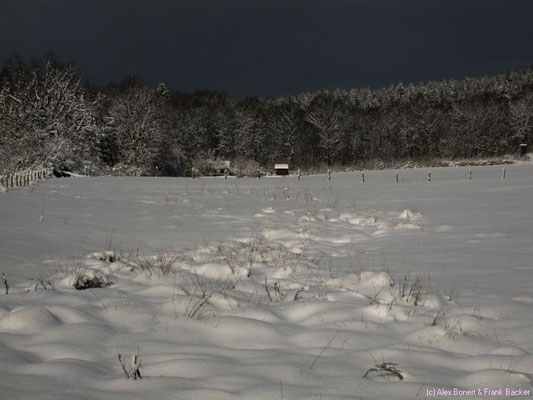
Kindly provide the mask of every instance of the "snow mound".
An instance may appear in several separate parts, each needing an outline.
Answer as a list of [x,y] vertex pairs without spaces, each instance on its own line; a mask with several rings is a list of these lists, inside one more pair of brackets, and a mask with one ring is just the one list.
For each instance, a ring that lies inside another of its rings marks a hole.
[[531,382],[527,375],[522,373],[517,373],[509,371],[494,369],[488,369],[486,370],[478,371],[466,374],[466,376],[460,382],[466,387],[479,387],[492,389],[511,388],[511,387],[522,388],[526,385],[530,386]]
[[405,209],[400,213],[399,218],[409,220],[418,220],[422,218],[422,214],[418,212],[414,211],[410,209]]
[[13,331],[25,333],[30,333],[37,332],[46,328],[62,325],[61,320],[44,306],[29,306],[24,308],[14,310],[0,319],[0,331],[9,332]]

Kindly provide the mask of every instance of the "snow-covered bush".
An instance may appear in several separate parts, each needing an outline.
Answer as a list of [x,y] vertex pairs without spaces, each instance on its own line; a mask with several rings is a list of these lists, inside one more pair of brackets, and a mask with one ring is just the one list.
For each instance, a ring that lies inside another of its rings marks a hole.
[[232,173],[239,177],[253,177],[257,176],[257,170],[261,170],[261,166],[257,161],[246,159],[240,158],[232,161]]
[[104,288],[110,286],[112,283],[111,279],[105,274],[97,270],[91,269],[83,269],[85,270],[80,270],[74,278],[74,282],[73,284],[74,288],[78,290],[82,290],[94,288]]

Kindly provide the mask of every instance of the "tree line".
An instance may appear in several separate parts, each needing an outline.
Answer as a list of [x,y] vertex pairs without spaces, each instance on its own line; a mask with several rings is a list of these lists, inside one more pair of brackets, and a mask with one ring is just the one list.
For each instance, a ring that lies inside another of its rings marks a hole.
[[0,169],[5,171],[39,167],[78,172],[88,167],[93,173],[110,173],[181,176],[189,174],[191,167],[206,171],[215,160],[231,160],[236,169],[270,168],[275,163],[289,163],[291,167],[312,168],[319,165],[349,166],[370,160],[397,161],[442,158],[450,159],[493,156],[515,152],[519,143],[531,143],[533,135],[533,67],[527,67],[492,76],[405,85],[399,84],[379,89],[362,88],[347,90],[324,91],[263,99],[254,96],[238,102],[227,93],[211,91],[184,93],[169,91],[163,83],[153,87],[133,75],[117,84],[98,87],[84,82],[79,71],[74,65],[57,61],[54,56],[49,55],[40,60],[29,62],[16,58],[4,61],[0,73]]

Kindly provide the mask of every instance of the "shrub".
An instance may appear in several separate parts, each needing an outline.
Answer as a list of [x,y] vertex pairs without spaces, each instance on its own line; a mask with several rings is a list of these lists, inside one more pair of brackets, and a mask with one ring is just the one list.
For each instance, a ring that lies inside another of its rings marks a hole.
[[253,160],[240,158],[239,159],[233,160],[231,166],[231,172],[238,177],[246,177],[257,176],[257,171],[260,170],[261,172],[261,167],[259,163]]

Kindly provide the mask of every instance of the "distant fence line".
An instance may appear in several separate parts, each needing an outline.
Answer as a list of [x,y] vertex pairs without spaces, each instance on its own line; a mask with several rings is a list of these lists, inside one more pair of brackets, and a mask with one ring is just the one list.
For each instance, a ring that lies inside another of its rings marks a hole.
[[[327,180],[332,182],[333,178],[333,172],[330,168],[327,171]],[[400,183],[400,175],[398,171],[394,171],[394,179],[396,183]],[[427,170],[427,181],[430,182],[432,181],[432,174],[431,170]],[[506,179],[506,169],[504,166],[501,171],[501,179]],[[361,171],[361,183],[366,183],[365,175],[365,171]],[[472,169],[470,168],[467,173],[467,179],[471,181],[472,179]],[[302,176],[299,168],[296,175],[288,175],[291,176],[296,176],[299,182]],[[261,179],[262,175],[258,169],[257,179]],[[225,175],[226,180],[228,175]]]
[[[20,171],[8,174],[0,175],[0,189],[4,189],[6,190],[18,187],[23,187],[28,186],[45,179],[51,175],[51,171],[44,169],[39,169],[37,170],[28,170]],[[332,171],[328,169],[327,174],[327,180],[331,182],[333,175]],[[396,184],[400,182],[398,171],[395,171],[394,175]],[[506,169],[502,167],[501,179],[506,179]],[[472,181],[472,169],[468,169],[467,179]],[[431,183],[431,169],[427,173],[427,181]],[[361,172],[361,183],[365,183],[365,172]],[[199,176],[193,167],[191,177]],[[302,177],[300,169],[298,170],[297,175],[298,182]],[[227,169],[224,174],[225,179],[227,179],[228,174]],[[258,169],[258,179],[261,179],[261,174]]]
[[0,175],[0,187],[3,187],[7,190],[12,188],[28,186],[32,184],[45,179],[49,176],[49,172],[45,169],[40,169],[36,170],[25,170],[3,175]]

